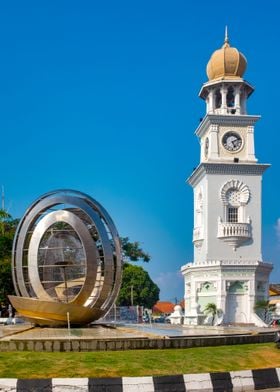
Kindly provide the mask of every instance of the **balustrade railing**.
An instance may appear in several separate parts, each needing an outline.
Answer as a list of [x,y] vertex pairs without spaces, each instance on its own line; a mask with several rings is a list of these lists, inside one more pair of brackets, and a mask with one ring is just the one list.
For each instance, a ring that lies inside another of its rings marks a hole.
[[230,237],[234,237],[251,238],[251,224],[249,223],[228,223],[220,222],[218,226],[218,237],[221,238]]

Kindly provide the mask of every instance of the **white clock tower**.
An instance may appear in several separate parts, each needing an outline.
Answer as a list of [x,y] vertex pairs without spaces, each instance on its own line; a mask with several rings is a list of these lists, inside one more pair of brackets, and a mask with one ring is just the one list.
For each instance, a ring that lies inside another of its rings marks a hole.
[[262,213],[261,196],[262,175],[269,165],[257,163],[254,145],[254,127],[260,116],[247,114],[246,101],[255,89],[242,78],[248,62],[242,53],[230,46],[226,32],[225,41],[221,49],[215,51],[208,62],[207,69],[208,81],[203,85],[199,95],[206,103],[206,114],[195,132],[199,139],[201,148],[199,165],[187,180],[194,190],[194,228],[193,232],[194,254],[194,262],[184,265],[181,270],[185,280],[185,324],[198,324],[204,322],[203,310],[208,303],[215,303],[221,314],[221,321],[226,324],[241,323],[263,324],[254,311],[255,301],[267,298],[269,277],[273,265],[263,262],[261,246],[261,217]]

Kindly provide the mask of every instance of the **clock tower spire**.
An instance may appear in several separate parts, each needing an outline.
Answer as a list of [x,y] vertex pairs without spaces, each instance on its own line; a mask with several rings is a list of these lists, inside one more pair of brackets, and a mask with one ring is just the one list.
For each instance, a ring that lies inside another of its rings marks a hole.
[[215,51],[208,62],[206,72],[209,80],[200,89],[199,96],[206,102],[206,114],[195,132],[200,142],[200,163],[188,179],[188,183],[194,188],[194,228],[193,232],[194,254],[194,262],[181,267],[185,279],[186,323],[198,323],[204,320],[203,310],[207,303],[215,303],[221,311],[225,323],[262,323],[254,311],[255,300],[265,299],[268,291],[268,279],[273,266],[262,261],[261,240],[261,191],[262,175],[269,165],[257,163],[254,142],[254,127],[260,116],[248,114],[246,102],[255,89],[243,78],[247,65],[247,60],[239,50],[230,45],[226,27],[224,43],[221,48]]
[[228,29],[226,24],[225,29],[225,43],[228,43],[229,42],[228,37]]

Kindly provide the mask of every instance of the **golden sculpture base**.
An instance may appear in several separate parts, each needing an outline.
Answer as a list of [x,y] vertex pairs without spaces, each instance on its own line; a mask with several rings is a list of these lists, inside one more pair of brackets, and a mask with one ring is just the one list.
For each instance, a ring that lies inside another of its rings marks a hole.
[[69,303],[58,302],[41,300],[34,298],[13,296],[9,296],[9,299],[12,305],[23,317],[36,324],[42,326],[51,326],[55,327],[62,326],[67,326],[68,322],[68,316],[71,325],[83,325],[88,324],[97,319],[101,316],[101,312],[95,309],[87,308],[80,305],[76,305]]

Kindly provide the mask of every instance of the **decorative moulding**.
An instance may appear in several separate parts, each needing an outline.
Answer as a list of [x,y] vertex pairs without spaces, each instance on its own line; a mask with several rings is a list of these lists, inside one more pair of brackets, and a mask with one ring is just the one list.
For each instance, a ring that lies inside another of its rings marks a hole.
[[254,87],[242,78],[238,79],[221,79],[208,81],[204,83],[199,93],[199,96],[204,99],[207,97],[207,93],[211,90],[213,90],[213,87],[217,87],[222,84],[222,85],[227,86],[231,86],[234,84],[235,86],[239,85],[240,89],[243,85],[246,90],[247,90],[248,94],[249,97],[254,90]]
[[262,116],[250,115],[231,115],[211,114],[207,114],[199,125],[195,132],[196,135],[201,138],[209,128],[211,124],[212,125],[235,126],[253,126],[261,117]]
[[250,198],[250,191],[248,186],[241,181],[236,179],[231,179],[225,183],[221,189],[220,196],[223,203],[225,206],[228,202],[227,197],[227,192],[231,189],[233,189],[239,191],[240,195],[240,204],[243,205],[247,204]]
[[193,172],[187,181],[191,186],[195,186],[206,174],[214,174],[237,175],[262,175],[265,170],[271,166],[270,164],[262,164],[252,163],[248,164],[234,163],[206,163],[204,162],[199,165]]

